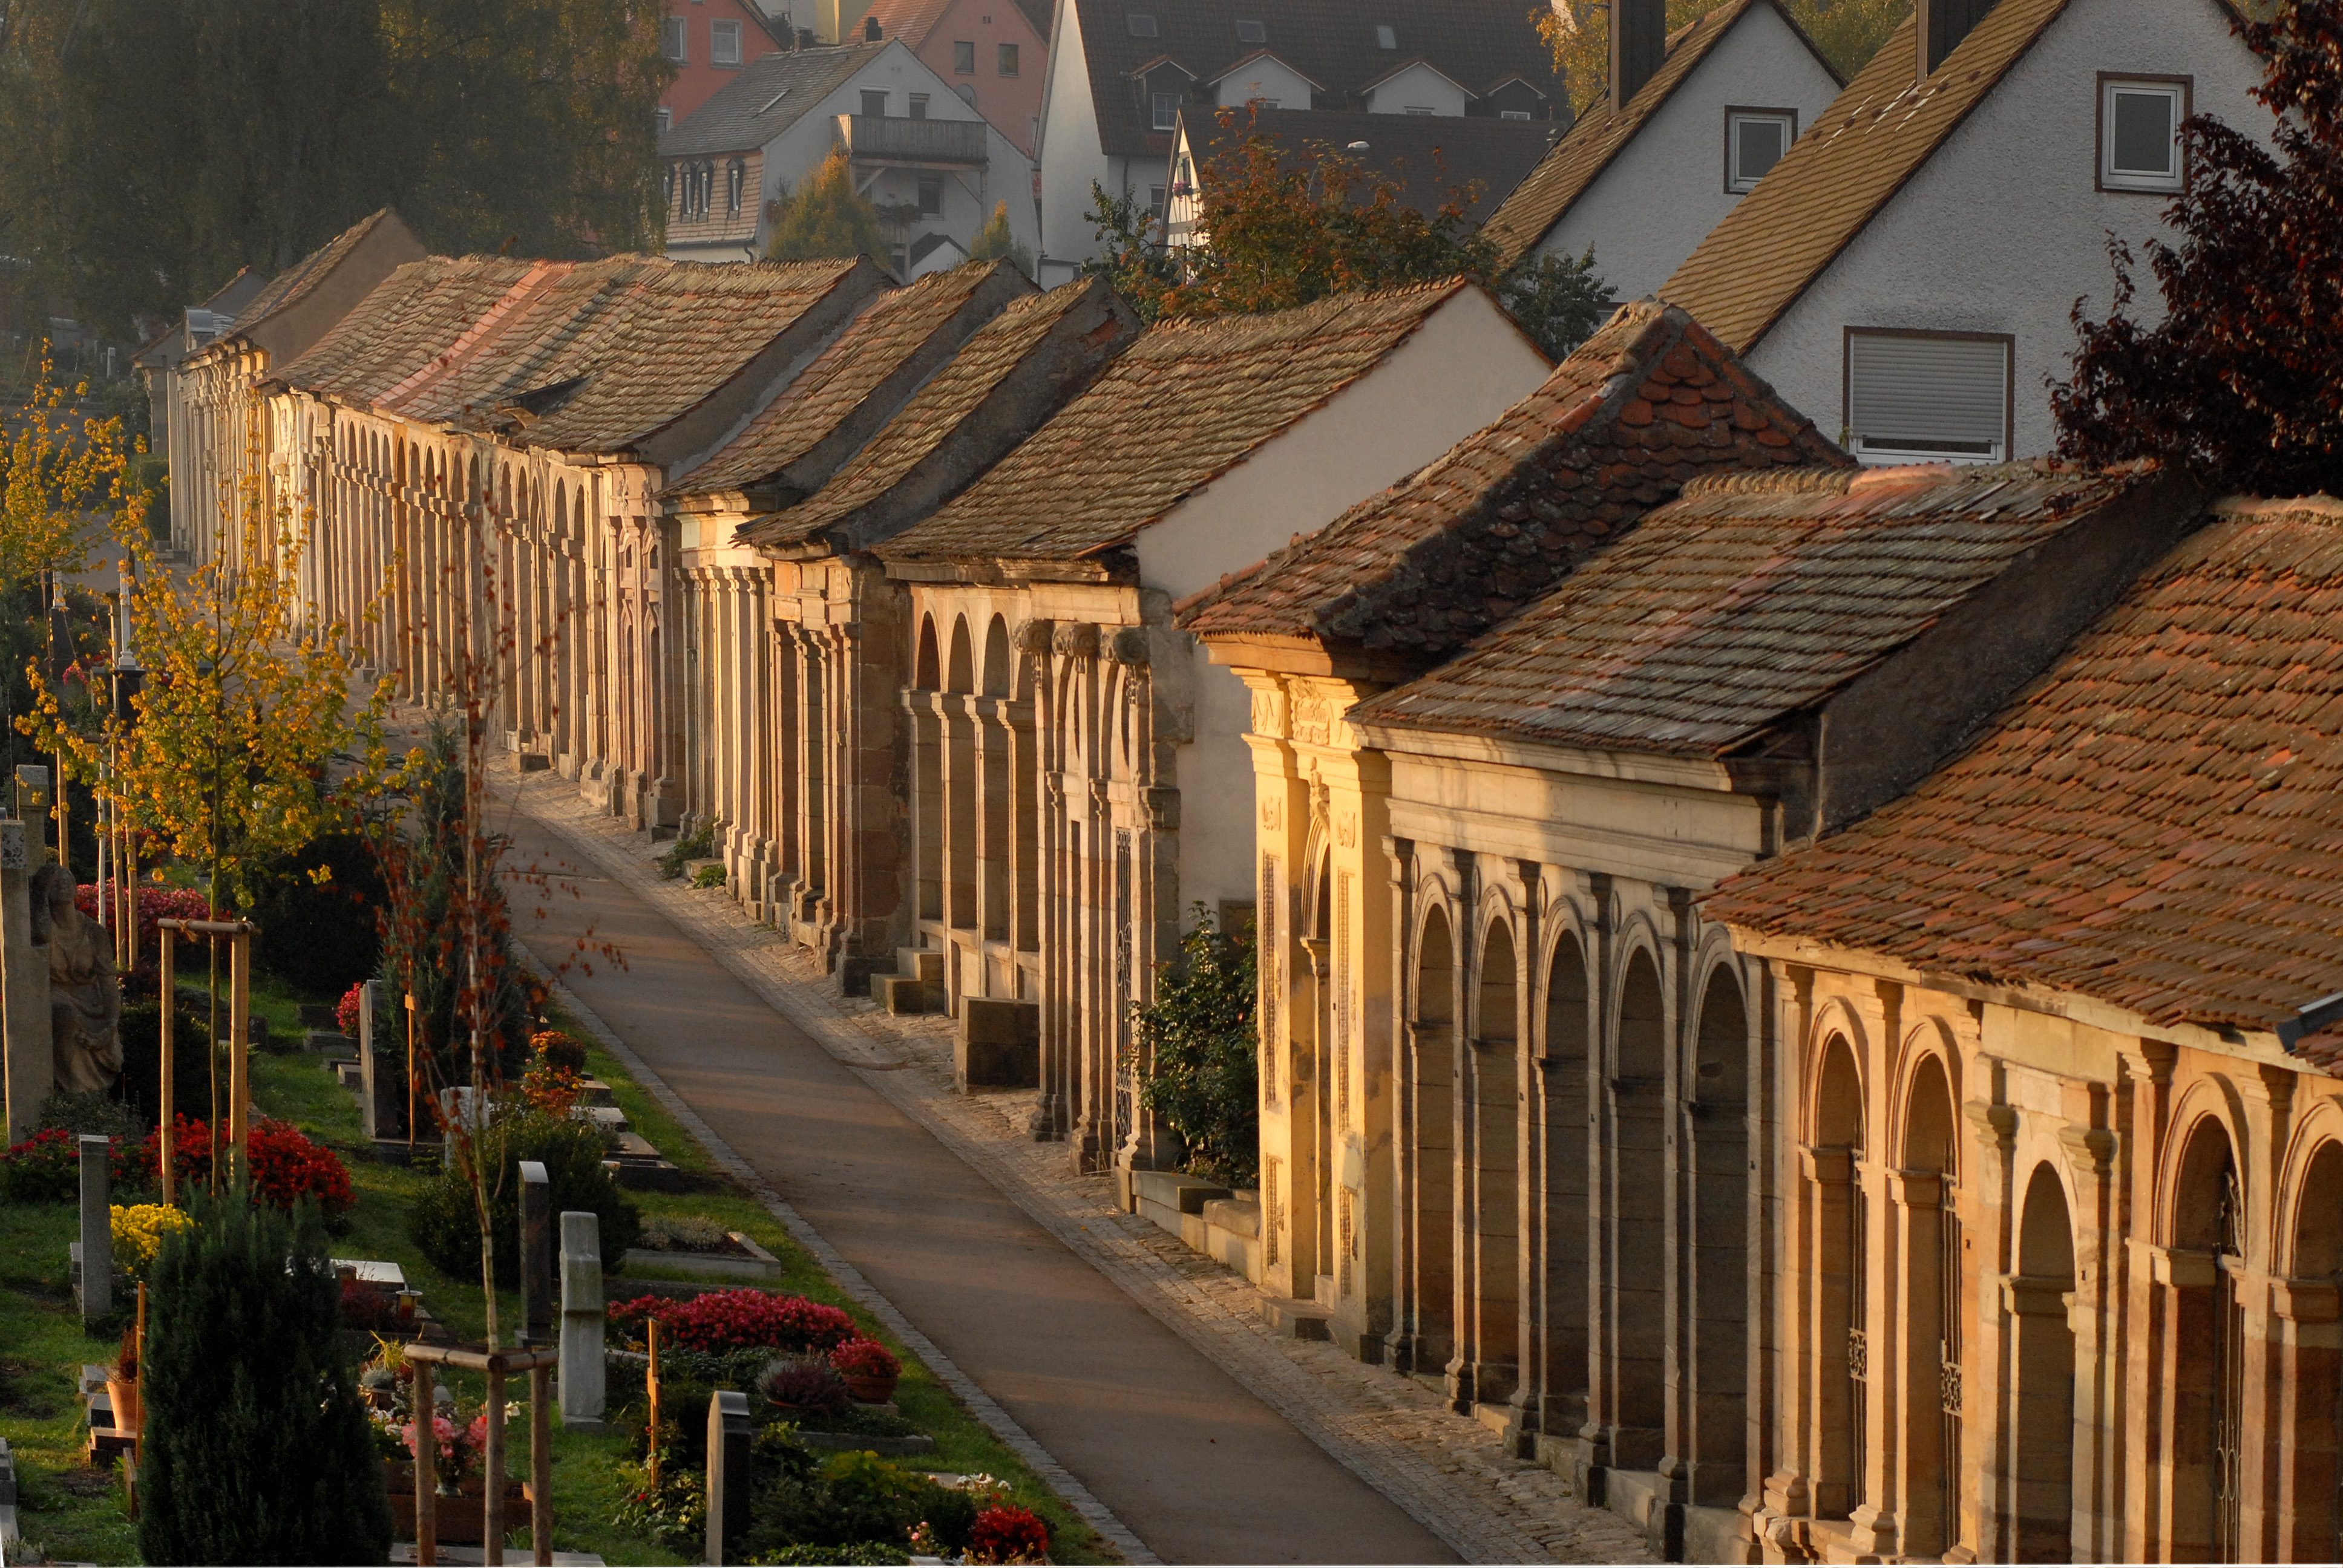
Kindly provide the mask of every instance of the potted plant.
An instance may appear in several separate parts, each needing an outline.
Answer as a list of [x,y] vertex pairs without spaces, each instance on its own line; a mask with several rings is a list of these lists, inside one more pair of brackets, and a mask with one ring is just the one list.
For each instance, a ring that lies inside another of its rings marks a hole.
[[883,1403],[892,1398],[900,1375],[900,1363],[882,1344],[869,1339],[856,1339],[838,1347],[830,1353],[830,1366],[839,1373],[856,1400],[870,1403]]
[[773,1362],[759,1380],[759,1386],[769,1402],[800,1422],[844,1414],[850,1404],[852,1392],[840,1374],[819,1360],[808,1357],[783,1357]]
[[106,1374],[106,1388],[116,1432],[136,1435],[144,1424],[139,1382],[139,1356],[136,1327],[124,1333],[116,1363]]

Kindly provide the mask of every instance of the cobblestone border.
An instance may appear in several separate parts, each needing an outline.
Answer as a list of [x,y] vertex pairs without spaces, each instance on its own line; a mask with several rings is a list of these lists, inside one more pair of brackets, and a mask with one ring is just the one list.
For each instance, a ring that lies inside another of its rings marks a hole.
[[[1061,1144],[1034,1144],[985,1101],[951,1092],[948,1039],[831,993],[810,966],[728,898],[709,897],[657,876],[643,844],[616,820],[592,812],[565,779],[553,774],[500,778],[520,809],[680,928],[745,985],[996,1186],[1032,1219],[1337,1461],[1424,1525],[1468,1562],[1651,1562],[1642,1533],[1616,1515],[1579,1503],[1554,1473],[1503,1454],[1486,1431],[1413,1381],[1353,1361],[1332,1345],[1277,1336],[1261,1318],[1261,1294],[1247,1282],[1143,1221],[1117,1211],[1107,1182],[1067,1171]],[[661,1100],[715,1150],[722,1143],[661,1084]],[[804,1225],[774,1193],[767,1201],[789,1224]]]

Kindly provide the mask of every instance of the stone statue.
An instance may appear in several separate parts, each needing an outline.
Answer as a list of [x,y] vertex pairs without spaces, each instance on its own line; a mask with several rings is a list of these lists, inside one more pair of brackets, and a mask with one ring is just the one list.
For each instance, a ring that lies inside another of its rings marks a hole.
[[118,1028],[122,1003],[107,931],[76,908],[75,881],[64,868],[51,862],[35,872],[31,889],[36,940],[46,924],[55,1089],[65,1092],[106,1091],[124,1067]]

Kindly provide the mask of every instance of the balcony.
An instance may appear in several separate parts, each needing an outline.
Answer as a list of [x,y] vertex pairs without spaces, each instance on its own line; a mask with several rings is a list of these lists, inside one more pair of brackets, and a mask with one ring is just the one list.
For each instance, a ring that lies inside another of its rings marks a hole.
[[946,120],[841,115],[835,117],[837,139],[856,164],[932,167],[943,166],[981,168],[987,164],[986,123],[980,120]]

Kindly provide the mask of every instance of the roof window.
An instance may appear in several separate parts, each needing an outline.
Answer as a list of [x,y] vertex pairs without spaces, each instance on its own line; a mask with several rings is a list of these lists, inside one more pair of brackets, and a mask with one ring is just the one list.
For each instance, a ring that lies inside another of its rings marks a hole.
[[1398,47],[1394,27],[1387,25],[1379,25],[1374,28],[1378,47],[1384,50],[1394,50]]
[[1235,23],[1236,35],[1240,43],[1253,45],[1262,45],[1266,43],[1266,32],[1265,24],[1259,20],[1238,19]]
[[1156,17],[1151,14],[1130,13],[1126,16],[1128,28],[1131,36],[1142,38],[1155,38],[1160,35]]

